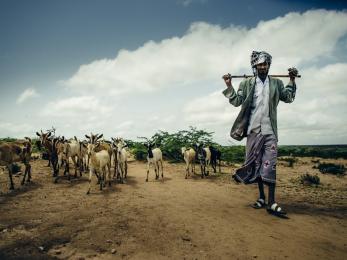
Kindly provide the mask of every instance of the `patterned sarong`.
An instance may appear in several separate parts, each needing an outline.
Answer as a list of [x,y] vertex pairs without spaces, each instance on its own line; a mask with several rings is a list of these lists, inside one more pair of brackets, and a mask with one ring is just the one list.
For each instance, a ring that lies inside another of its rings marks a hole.
[[260,133],[253,133],[253,132],[248,135],[247,139],[246,150],[246,158],[245,162],[241,168],[237,169],[233,177],[237,180],[246,184],[257,182],[257,178],[261,177],[264,182],[275,183],[276,181],[276,174],[277,152],[277,140],[275,135],[263,135]]

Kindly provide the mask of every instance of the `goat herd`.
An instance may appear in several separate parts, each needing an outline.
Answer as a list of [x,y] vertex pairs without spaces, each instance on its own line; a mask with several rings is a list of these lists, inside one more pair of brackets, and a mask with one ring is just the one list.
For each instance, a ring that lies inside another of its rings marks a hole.
[[[75,137],[67,141],[64,137],[54,137],[54,129],[44,132],[35,132],[39,138],[38,145],[40,150],[44,146],[52,173],[55,184],[60,179],[59,170],[63,168],[63,175],[70,179],[70,161],[72,161],[74,168],[74,177],[77,178],[77,171],[82,177],[82,172],[89,171],[89,185],[87,193],[89,195],[91,188],[91,183],[93,172],[97,178],[101,190],[108,184],[110,187],[113,178],[122,184],[127,177],[128,167],[127,163],[128,159],[127,145],[122,138],[111,138],[112,142],[101,139],[104,134],[95,134],[85,135],[86,140],[80,141]],[[13,172],[13,163],[20,162],[24,163],[25,168],[23,178],[20,184],[24,185],[26,179],[30,183],[31,175],[31,167],[30,163],[32,150],[32,143],[30,138],[25,137],[25,139],[12,142],[5,142],[0,144],[0,166],[4,166],[9,170],[10,189],[14,189],[12,176]],[[210,164],[216,173],[217,160],[219,163],[219,173],[220,171],[220,164],[221,152],[212,146],[206,147],[197,144],[190,148],[182,147],[181,152],[186,164],[186,180],[190,175],[190,170],[195,173],[195,161],[197,160],[200,165],[201,171],[201,178],[209,175]],[[161,148],[155,148],[153,143],[148,141],[144,144],[147,149],[147,183],[151,163],[153,164],[156,177],[154,178],[159,179],[161,169],[161,176],[164,177],[163,170],[163,158]],[[111,171],[112,165],[114,170],[112,176]]]

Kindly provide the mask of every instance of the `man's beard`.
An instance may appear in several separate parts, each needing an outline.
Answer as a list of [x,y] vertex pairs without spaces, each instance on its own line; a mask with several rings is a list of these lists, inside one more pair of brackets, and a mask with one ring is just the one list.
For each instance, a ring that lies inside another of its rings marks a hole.
[[264,82],[268,74],[268,70],[258,70],[257,74],[260,79]]

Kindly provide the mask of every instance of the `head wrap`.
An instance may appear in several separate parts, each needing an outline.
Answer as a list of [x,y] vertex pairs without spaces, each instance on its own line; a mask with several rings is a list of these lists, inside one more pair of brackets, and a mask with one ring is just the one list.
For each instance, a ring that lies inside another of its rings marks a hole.
[[258,51],[253,51],[251,55],[251,65],[253,69],[256,65],[266,62],[270,65],[271,65],[272,60],[272,56],[268,53],[264,51],[256,52]]

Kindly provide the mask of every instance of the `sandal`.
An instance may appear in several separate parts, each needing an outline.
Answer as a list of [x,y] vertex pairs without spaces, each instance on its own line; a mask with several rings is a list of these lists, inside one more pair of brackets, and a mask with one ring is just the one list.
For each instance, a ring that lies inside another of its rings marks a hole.
[[269,206],[267,209],[268,213],[271,214],[279,216],[283,216],[287,214],[277,203],[273,203],[270,208]]
[[255,203],[251,205],[253,208],[258,209],[264,208],[266,205],[265,200],[261,198],[259,198]]

